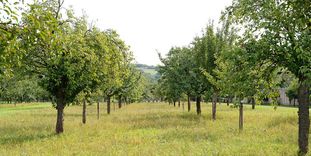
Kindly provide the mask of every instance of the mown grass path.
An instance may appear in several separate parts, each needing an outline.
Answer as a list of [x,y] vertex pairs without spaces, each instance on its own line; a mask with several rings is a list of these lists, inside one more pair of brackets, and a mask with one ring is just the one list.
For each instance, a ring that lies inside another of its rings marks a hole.
[[101,103],[101,115],[99,120],[96,119],[96,106],[87,106],[87,122],[84,126],[81,121],[82,106],[72,106],[65,108],[64,134],[58,135],[54,134],[56,115],[55,109],[49,104],[27,104],[14,106],[8,105],[0,105],[0,155],[113,155],[162,155],[256,155],[260,156],[267,155],[296,155],[297,147],[297,108],[284,108],[280,107],[275,110],[271,107],[265,106],[258,106],[255,110],[251,110],[251,106],[245,106],[245,114],[244,131],[239,134],[238,125],[238,109],[229,107],[224,104],[217,105],[217,121],[211,121],[211,104],[203,104],[201,116],[196,116],[194,109],[194,103],[191,112],[183,111],[182,108],[175,107],[162,103],[142,103],[128,105],[121,109],[118,109],[110,115],[106,115],[105,105]]

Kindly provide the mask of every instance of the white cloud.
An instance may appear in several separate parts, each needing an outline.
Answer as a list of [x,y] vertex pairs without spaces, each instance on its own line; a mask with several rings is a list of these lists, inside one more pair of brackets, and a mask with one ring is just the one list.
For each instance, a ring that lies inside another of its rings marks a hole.
[[97,26],[103,29],[111,28],[116,30],[129,46],[130,45],[137,62],[141,63],[154,65],[160,62],[157,55],[156,49],[163,54],[166,54],[171,46],[179,46],[188,45],[196,35],[201,33],[201,31],[206,25],[210,19],[214,20],[216,22],[220,16],[221,11],[227,6],[230,5],[232,0],[86,0],[66,0],[66,5],[72,5],[76,13],[81,13],[83,8],[89,17],[90,20],[96,21]]

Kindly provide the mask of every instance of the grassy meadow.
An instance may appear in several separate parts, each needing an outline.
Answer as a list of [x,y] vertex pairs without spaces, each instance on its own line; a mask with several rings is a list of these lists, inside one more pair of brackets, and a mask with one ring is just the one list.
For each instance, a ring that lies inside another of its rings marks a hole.
[[195,106],[193,102],[191,113],[183,110],[182,108],[174,107],[164,103],[144,103],[127,105],[121,109],[117,109],[110,115],[106,115],[105,104],[101,104],[101,110],[100,119],[97,121],[95,105],[87,106],[87,121],[84,126],[81,121],[82,106],[70,106],[65,108],[64,125],[64,133],[60,135],[55,135],[54,131],[56,119],[56,110],[48,103],[34,103],[30,104],[19,104],[15,107],[11,105],[0,104],[0,155],[6,156],[13,155],[57,155],[61,156],[66,155],[140,155],[144,156],[155,155],[177,155],[249,155],[260,156],[267,155],[271,156],[276,155],[295,155],[298,148],[297,141],[297,108],[291,108],[279,107],[275,110],[269,106],[258,106],[253,111],[249,105],[244,107],[244,128],[243,132],[239,133],[238,126],[238,109],[229,107],[224,104],[217,105],[217,121],[211,121],[211,104],[202,104],[202,116],[197,116],[195,112]]

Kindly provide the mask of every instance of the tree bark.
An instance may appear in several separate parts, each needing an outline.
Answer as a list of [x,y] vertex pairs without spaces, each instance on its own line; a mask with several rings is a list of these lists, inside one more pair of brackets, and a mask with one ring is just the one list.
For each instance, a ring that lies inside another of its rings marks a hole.
[[298,100],[299,104],[298,107],[299,129],[298,139],[299,149],[299,155],[306,155],[308,151],[308,137],[310,124],[309,113],[309,87],[306,79],[300,79],[299,81],[298,96]]
[[126,106],[128,102],[128,98],[126,96],[124,99],[124,106]]
[[227,101],[227,106],[229,106],[229,98],[228,96],[226,103]]
[[295,103],[296,101],[294,97],[294,99],[294,106],[295,108]]
[[196,99],[196,106],[197,110],[196,110],[198,115],[202,114],[201,113],[201,102],[200,104],[201,100],[201,96],[197,96]]
[[188,104],[188,112],[190,112],[191,108],[190,96],[188,94],[187,98]]
[[178,99],[178,107],[180,107],[180,99]]
[[241,99],[238,100],[240,100],[239,103],[240,101],[239,112],[239,130],[242,131],[243,129],[243,102],[242,104]]
[[119,110],[122,106],[122,96],[120,94],[118,97],[118,104]]
[[86,101],[84,98],[83,102],[83,106],[82,117],[82,123],[85,124],[86,122]]
[[111,97],[109,95],[107,98],[107,114],[110,114],[111,110]]
[[100,111],[99,106],[99,99],[97,102],[97,119],[99,119],[99,115]]
[[216,112],[217,98],[218,94],[217,96],[217,92],[215,92],[213,93],[212,102],[212,119],[215,120],[216,120]]
[[174,99],[173,104],[175,108],[176,106],[176,101]]
[[57,105],[56,110],[57,108],[57,116],[56,129],[55,129],[57,134],[63,133],[63,120],[64,122],[63,115],[64,106],[63,102],[59,102]]
[[255,98],[253,96],[251,102],[252,100],[252,109],[255,109],[255,104],[256,104],[255,102]]

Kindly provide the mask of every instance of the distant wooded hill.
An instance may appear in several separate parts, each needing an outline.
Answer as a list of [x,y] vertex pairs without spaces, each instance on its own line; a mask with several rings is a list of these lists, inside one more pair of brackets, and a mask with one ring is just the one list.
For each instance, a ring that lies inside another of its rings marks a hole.
[[157,73],[157,68],[159,67],[151,65],[140,64],[136,64],[136,67],[141,70],[144,74],[149,76],[150,77],[155,80],[159,79],[160,76],[158,72]]

